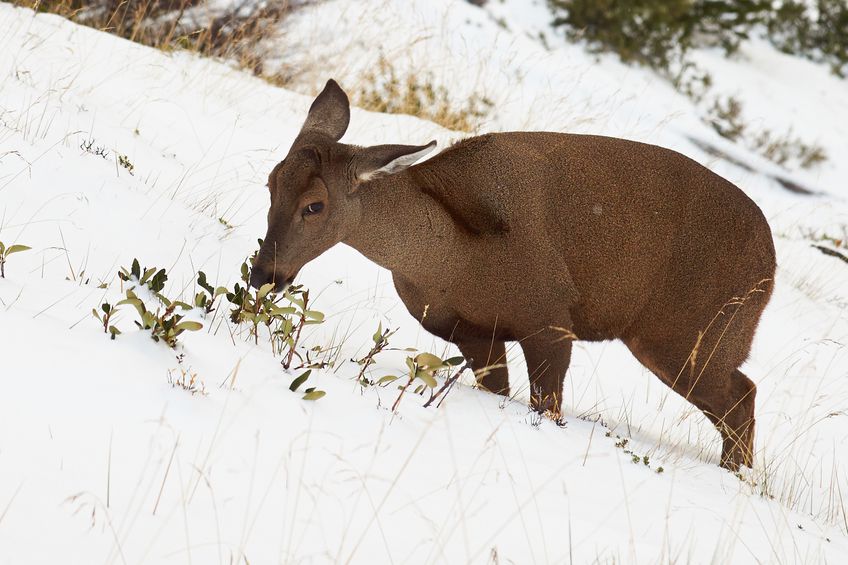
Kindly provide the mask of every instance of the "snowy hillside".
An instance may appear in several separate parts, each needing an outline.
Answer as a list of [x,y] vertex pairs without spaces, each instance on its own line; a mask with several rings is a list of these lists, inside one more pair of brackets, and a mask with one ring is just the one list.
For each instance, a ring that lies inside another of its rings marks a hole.
[[[702,414],[673,394],[616,343],[577,344],[565,388],[565,426],[539,419],[527,409],[526,374],[518,348],[509,353],[516,399],[507,402],[471,387],[468,377],[437,408],[409,391],[393,414],[396,386],[362,388],[354,381],[377,327],[398,329],[390,345],[451,356],[457,351],[419,328],[395,295],[390,274],[341,245],[304,268],[299,277],[326,320],[304,331],[303,343],[332,368],[313,371],[307,382],[328,394],[313,403],[288,388],[300,371],[284,371],[266,340],[257,344],[220,309],[187,314],[204,329],[182,334],[175,351],[135,327],[133,307],[122,306],[113,322],[123,332],[111,341],[90,310],[123,299],[128,286],[116,274],[134,260],[168,269],[164,295],[192,302],[200,269],[214,285],[233,286],[241,265],[265,231],[266,177],[297,134],[312,98],[269,85],[218,62],[149,49],[62,19],[0,4],[0,242],[33,248],[8,257],[0,297],[0,564],[71,563],[842,563],[848,549],[848,265],[812,247],[848,237],[848,85],[814,64],[785,57],[754,41],[733,61],[705,51],[697,55],[721,88],[745,98],[751,118],[824,145],[829,160],[813,171],[785,170],[724,139],[698,118],[704,110],[647,70],[623,66],[611,57],[595,58],[555,37],[542,2],[507,0],[481,10],[465,2],[432,1],[343,3],[337,0],[307,8],[286,24],[287,65],[310,65],[298,88],[336,76],[348,90],[371,62],[367,40],[378,36],[385,56],[448,83],[457,99],[480,91],[495,103],[482,130],[531,128],[603,133],[663,144],[688,154],[739,185],[762,206],[775,235],[779,264],[776,288],[745,371],[758,385],[755,467],[740,478],[718,467],[719,435]],[[464,136],[416,118],[354,110],[346,143],[441,143]],[[403,372],[405,351],[386,351],[368,373],[374,378]],[[778,175],[821,194],[799,195],[780,186]],[[706,143],[732,157],[725,160],[702,150]],[[176,383],[195,374],[195,393]],[[329,20],[337,27],[315,39]]]

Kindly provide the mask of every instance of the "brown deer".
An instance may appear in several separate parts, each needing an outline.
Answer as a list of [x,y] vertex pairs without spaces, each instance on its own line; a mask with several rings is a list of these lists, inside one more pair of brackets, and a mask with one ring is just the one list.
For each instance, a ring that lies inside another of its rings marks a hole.
[[272,281],[278,290],[291,282],[302,266],[341,241],[392,272],[395,288],[411,314],[430,332],[456,344],[477,374],[481,387],[506,396],[510,390],[505,362],[505,341],[518,341],[527,361],[533,408],[558,415],[573,339],[594,341],[620,339],[644,366],[699,409],[716,425],[723,439],[721,465],[731,469],[752,464],[756,385],[737,369],[747,358],[758,321],[774,287],[775,253],[769,226],[758,206],[737,187],[684,155],[661,147],[609,137],[538,132],[493,133],[463,140],[423,163],[411,166],[435,146],[384,145],[361,147],[339,143],[350,122],[349,100],[332,79],[313,103],[304,124],[285,159],[272,170],[268,183],[271,199],[267,233],[249,279],[254,288]]

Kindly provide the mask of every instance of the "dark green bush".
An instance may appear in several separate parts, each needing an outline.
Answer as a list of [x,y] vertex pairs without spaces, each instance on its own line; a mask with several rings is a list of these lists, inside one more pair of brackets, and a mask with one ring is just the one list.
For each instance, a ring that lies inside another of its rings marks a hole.
[[554,26],[566,26],[567,35],[573,39],[584,38],[594,52],[610,51],[617,53],[624,62],[638,62],[666,72],[672,62],[680,60],[690,48],[702,46],[721,46],[728,52],[733,52],[756,24],[765,22],[770,5],[767,0],[548,0],[556,15]]
[[729,54],[737,49],[740,42],[756,31],[765,34],[774,45],[785,52],[828,64],[836,75],[848,77],[848,2],[844,0],[818,0],[809,8],[807,0],[784,0],[778,3],[767,0],[548,0],[555,14],[554,26],[565,26],[569,39],[585,39],[593,52],[615,52],[624,62],[637,62],[661,71],[668,71],[672,63],[681,63],[687,51],[695,47],[720,46]]
[[817,0],[813,10],[808,9],[807,3],[799,0],[785,0],[780,7],[776,9],[768,24],[769,39],[776,47],[785,52],[828,64],[834,74],[844,78],[848,75],[848,3],[843,0]]

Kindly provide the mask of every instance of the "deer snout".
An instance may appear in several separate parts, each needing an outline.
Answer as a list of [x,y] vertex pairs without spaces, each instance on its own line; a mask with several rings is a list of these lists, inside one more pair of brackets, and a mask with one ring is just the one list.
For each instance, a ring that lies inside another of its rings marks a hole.
[[257,289],[268,283],[274,284],[274,291],[279,292],[291,284],[295,275],[287,276],[283,275],[277,270],[265,268],[257,263],[252,269],[249,281],[250,286]]

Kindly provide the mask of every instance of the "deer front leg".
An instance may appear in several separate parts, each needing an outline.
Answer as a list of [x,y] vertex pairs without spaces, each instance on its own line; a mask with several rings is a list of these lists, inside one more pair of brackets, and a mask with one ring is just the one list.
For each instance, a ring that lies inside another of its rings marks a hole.
[[531,406],[540,413],[550,412],[555,419],[561,418],[561,403],[563,391],[564,378],[570,363],[572,347],[572,341],[568,339],[563,340],[561,335],[556,334],[550,330],[544,330],[538,334],[521,342],[527,366],[531,393]]
[[482,388],[500,395],[509,396],[509,389],[508,370],[506,366],[506,358],[505,345],[503,341],[489,340],[457,340],[456,343],[466,360],[471,360],[470,364],[477,377],[478,383]]

